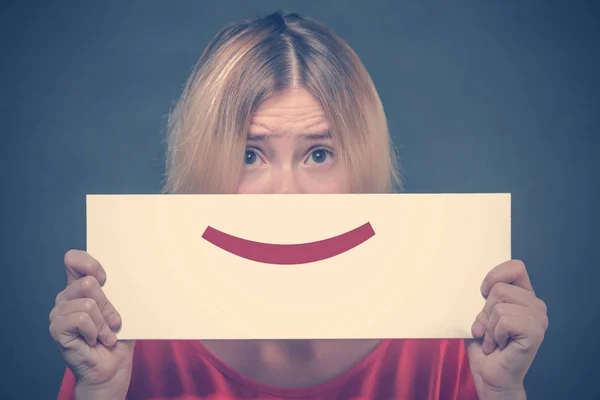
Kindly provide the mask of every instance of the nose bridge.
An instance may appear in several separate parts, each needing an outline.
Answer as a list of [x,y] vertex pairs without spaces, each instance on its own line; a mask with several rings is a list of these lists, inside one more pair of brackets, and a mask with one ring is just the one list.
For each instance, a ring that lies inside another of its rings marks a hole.
[[278,167],[276,173],[273,174],[273,180],[272,185],[274,193],[283,193],[281,194],[289,193],[287,194],[299,193],[301,190],[298,179],[297,172],[291,165],[283,165]]

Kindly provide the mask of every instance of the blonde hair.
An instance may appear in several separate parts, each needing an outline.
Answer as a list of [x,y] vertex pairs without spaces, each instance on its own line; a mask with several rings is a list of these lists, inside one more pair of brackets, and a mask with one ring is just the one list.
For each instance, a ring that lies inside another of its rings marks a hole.
[[167,156],[165,193],[234,193],[243,165],[243,156],[251,118],[261,104],[270,97],[295,87],[303,87],[320,103],[330,126],[330,132],[337,145],[336,157],[348,173],[353,192],[389,192],[401,189],[396,157],[382,104],[368,72],[354,51],[333,32],[314,20],[290,13],[277,12],[265,17],[238,22],[221,30],[205,49],[185,86],[182,96],[169,117],[167,137]]

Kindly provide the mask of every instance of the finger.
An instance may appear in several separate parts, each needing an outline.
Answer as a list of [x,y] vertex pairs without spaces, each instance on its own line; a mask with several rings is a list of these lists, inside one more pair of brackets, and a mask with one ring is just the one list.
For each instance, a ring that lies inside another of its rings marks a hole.
[[534,308],[508,303],[497,303],[488,316],[483,310],[478,314],[472,328],[472,333],[475,338],[483,338],[482,349],[488,354],[494,351],[496,347],[504,348],[507,344],[506,342],[497,342],[494,338],[495,328],[502,316],[509,315],[519,316],[534,321],[545,331],[548,327],[548,319],[547,315]]
[[497,345],[491,334],[486,330],[484,337],[484,339],[482,345],[482,349],[485,355],[486,354],[490,354],[496,349]]
[[81,278],[85,276],[93,276],[102,285],[104,285],[106,278],[106,274],[101,264],[87,253],[87,252],[79,250],[70,250],[65,255],[64,260],[67,276],[67,284],[69,285]]
[[493,337],[496,343],[506,343],[511,338],[523,352],[537,351],[543,340],[545,333],[543,329],[537,322],[525,316],[517,315],[503,315],[497,322],[495,326]]
[[[485,353],[490,353],[494,350],[496,346],[503,350],[508,344],[510,337],[502,333],[502,329],[498,332],[498,327],[501,320],[506,317],[514,317],[518,318],[526,329],[533,329],[532,334],[525,330],[521,333],[530,335],[535,338],[535,332],[540,330],[544,334],[548,326],[548,320],[546,315],[533,308],[514,304],[504,303],[499,303],[494,308],[486,324],[482,322],[486,327],[483,348]],[[481,321],[484,321],[486,316],[482,312]]]
[[107,298],[104,293],[97,280],[91,276],[86,276],[67,286],[62,292],[57,295],[56,300],[57,305],[61,302],[82,298],[94,299],[104,318],[112,329],[117,329],[121,322],[121,317],[117,311]]
[[87,313],[82,312],[61,316],[57,316],[50,325],[50,333],[54,340],[63,348],[72,348],[76,346],[80,337],[83,337],[89,346],[95,346],[97,343],[98,331],[90,316]]
[[486,327],[488,322],[488,318],[486,314],[485,315],[483,311],[481,311],[477,316],[475,321],[471,329],[472,333],[475,338],[483,338],[486,331]]
[[504,349],[508,342],[509,337],[502,335],[499,336],[496,328],[500,319],[504,317],[511,317],[516,316],[525,319],[531,319],[529,310],[524,306],[506,303],[499,303],[493,308],[486,327],[486,332],[488,335],[489,339],[494,341],[494,347],[497,345],[500,349]]
[[496,284],[500,282],[516,285],[529,291],[534,292],[531,282],[524,263],[519,260],[510,260],[497,266],[488,273],[482,284],[481,291],[484,296],[487,297],[492,287]]
[[543,313],[547,312],[546,304],[535,296],[532,292],[523,288],[511,284],[500,282],[493,286],[487,298],[483,311],[487,316],[491,315],[492,310],[498,303],[507,303],[520,305],[534,308]]
[[67,316],[69,315],[83,312],[88,314],[98,330],[98,340],[106,346],[110,346],[115,335],[101,313],[99,308],[94,300],[89,298],[80,298],[59,303],[52,311],[50,315],[50,321],[59,316]]
[[472,327],[472,333],[475,338],[479,339],[483,338],[482,342],[481,347],[485,354],[488,354],[494,351],[496,347],[496,343],[494,341],[487,328],[489,323],[489,319],[486,314],[481,311],[478,315]]

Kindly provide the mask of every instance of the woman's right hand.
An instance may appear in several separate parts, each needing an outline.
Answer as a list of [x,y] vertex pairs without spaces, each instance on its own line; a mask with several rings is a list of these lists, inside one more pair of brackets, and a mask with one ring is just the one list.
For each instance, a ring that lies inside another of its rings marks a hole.
[[50,314],[50,334],[57,343],[60,353],[77,380],[75,392],[82,398],[87,397],[125,398],[130,383],[135,341],[118,341],[114,332],[121,324],[121,317],[105,295],[101,287],[106,280],[106,274],[100,263],[84,251],[71,250],[65,254],[65,265],[67,277],[67,287],[56,296],[55,305]]

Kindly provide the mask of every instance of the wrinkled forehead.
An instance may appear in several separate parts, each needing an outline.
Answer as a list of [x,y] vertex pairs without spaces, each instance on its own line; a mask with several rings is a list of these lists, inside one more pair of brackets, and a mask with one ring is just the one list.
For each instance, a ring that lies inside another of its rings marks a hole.
[[253,115],[250,122],[250,128],[248,134],[251,136],[277,136],[298,135],[315,137],[329,135],[330,133],[330,126],[323,109],[317,100],[305,90],[301,89],[294,89],[281,94],[276,95],[266,100],[257,110]]

